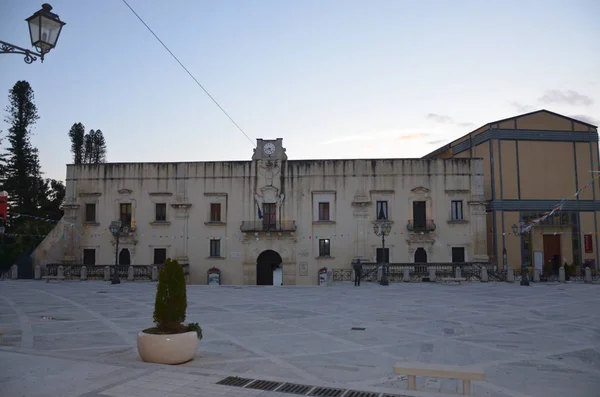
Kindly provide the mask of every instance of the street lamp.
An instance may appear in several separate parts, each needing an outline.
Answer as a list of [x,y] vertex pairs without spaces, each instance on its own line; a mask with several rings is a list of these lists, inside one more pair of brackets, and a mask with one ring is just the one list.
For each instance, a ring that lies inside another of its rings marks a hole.
[[46,54],[55,47],[63,26],[67,23],[62,22],[57,14],[51,12],[52,8],[50,4],[44,3],[41,9],[25,20],[29,23],[31,45],[36,48],[39,52],[35,52],[0,40],[0,53],[4,53],[21,54],[25,55],[24,60],[28,65],[37,60],[39,56],[42,63]]
[[[525,265],[524,261],[522,260],[521,259],[522,264],[521,269],[521,278],[520,285],[523,286],[529,286],[530,284],[528,278],[528,269]],[[512,231],[515,236],[522,236],[527,232],[523,232],[519,225],[513,223],[512,227]]]
[[385,237],[389,235],[391,231],[392,226],[391,222],[387,221],[378,221],[374,223],[373,228],[375,235],[382,237],[382,256],[383,261],[382,266],[383,266],[382,271],[382,277],[379,285],[385,286],[389,285],[387,272],[387,268],[386,264],[387,262],[385,252]]
[[109,227],[110,232],[114,237],[116,242],[115,259],[114,272],[111,284],[120,284],[120,280],[118,274],[117,265],[118,267],[119,239],[121,234],[124,228],[121,221],[112,221]]

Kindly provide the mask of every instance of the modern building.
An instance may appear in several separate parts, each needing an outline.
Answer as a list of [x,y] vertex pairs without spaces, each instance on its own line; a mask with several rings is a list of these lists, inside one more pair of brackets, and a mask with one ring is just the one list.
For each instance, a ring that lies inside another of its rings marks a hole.
[[[115,261],[115,239],[108,230],[111,221],[120,220],[125,227],[119,239],[119,264],[161,264],[167,256],[189,265],[190,283],[206,284],[208,269],[219,268],[223,284],[316,284],[320,268],[348,268],[355,258],[371,261],[386,259],[395,263],[488,261],[486,238],[483,160],[471,158],[444,159],[312,160],[288,160],[281,138],[274,140],[259,139],[251,161],[67,165],[65,217],[40,245],[34,255],[38,264],[63,263],[110,266]],[[388,220],[393,224],[384,251],[373,227],[378,220]]]
[[[541,110],[489,123],[423,157],[425,159],[484,158],[484,193],[487,205],[488,253],[491,259],[502,265],[506,260],[507,266],[520,267],[523,263],[550,270],[557,264],[587,264],[597,269],[599,262],[598,243],[600,200],[600,192],[598,184],[599,170],[598,128],[588,123],[545,110]],[[562,207],[542,221],[537,221],[562,203]],[[529,224],[534,224],[530,231],[524,232]]]

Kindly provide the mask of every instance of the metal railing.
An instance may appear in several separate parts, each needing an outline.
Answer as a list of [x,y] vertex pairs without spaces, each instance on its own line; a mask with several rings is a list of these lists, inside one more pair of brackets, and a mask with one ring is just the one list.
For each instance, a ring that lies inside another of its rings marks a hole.
[[416,222],[413,220],[408,220],[407,226],[407,230],[413,232],[430,232],[435,231],[436,227],[434,220],[429,219],[424,222]]
[[273,222],[259,221],[243,221],[240,227],[241,232],[292,232],[296,231],[297,226],[295,221],[277,221]]

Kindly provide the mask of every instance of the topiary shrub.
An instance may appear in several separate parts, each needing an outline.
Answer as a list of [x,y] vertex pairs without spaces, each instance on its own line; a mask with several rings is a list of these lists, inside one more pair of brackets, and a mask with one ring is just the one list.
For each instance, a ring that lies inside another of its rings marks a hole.
[[167,259],[162,267],[159,271],[154,313],[153,316],[156,327],[144,330],[144,332],[155,334],[173,334],[191,331],[196,331],[200,340],[202,337],[202,331],[200,327],[197,323],[192,323],[187,325],[183,324],[186,318],[187,302],[186,286],[184,270],[176,260]]

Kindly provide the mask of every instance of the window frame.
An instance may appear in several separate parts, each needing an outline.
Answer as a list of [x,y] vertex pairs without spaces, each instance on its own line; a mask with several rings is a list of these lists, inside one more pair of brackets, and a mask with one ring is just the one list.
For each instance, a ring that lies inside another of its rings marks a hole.
[[[96,264],[96,249],[94,248],[84,248],[82,252],[82,264],[86,266],[95,266]],[[86,252],[91,252],[89,251],[93,251],[93,263],[86,263]]]
[[[330,202],[326,201],[324,202],[318,202],[318,221],[331,221],[331,206]],[[326,215],[326,219],[324,216],[322,215]]]
[[451,221],[464,221],[464,200],[451,200]]
[[[161,247],[155,247],[153,250],[153,265],[163,265],[167,258],[167,248]],[[164,259],[162,263],[157,263],[157,259],[156,261],[157,255],[157,251],[158,251],[160,250],[164,251]]]
[[[376,203],[376,220],[389,220],[389,205],[387,200],[377,200]],[[380,209],[380,205],[384,211],[385,217],[381,218],[379,217]]]
[[[123,226],[131,227],[131,225],[133,218],[132,214],[133,210],[133,206],[132,203],[120,203],[119,208],[119,219],[122,223],[122,227]],[[125,212],[124,214],[123,209],[124,208],[129,208],[129,213]],[[127,214],[129,219],[125,219],[123,218],[127,218]]]
[[209,222],[219,223],[222,222],[222,217],[221,215],[222,207],[221,203],[212,202],[211,204],[210,202]]
[[329,239],[319,239],[318,244],[320,245],[318,246],[319,252],[319,257],[331,257],[331,240]]
[[[85,206],[85,223],[95,223],[97,222],[97,218],[96,214],[97,208],[96,203],[86,203]],[[93,219],[89,219],[90,212],[89,209],[92,208],[93,206]]]
[[[221,240],[219,239],[210,239],[209,246],[209,257],[212,258],[221,258]],[[218,255],[213,255],[216,253]]]
[[[167,222],[167,204],[165,203],[155,203],[155,222]],[[159,208],[164,208],[164,213],[163,215],[164,219],[159,219]]]

